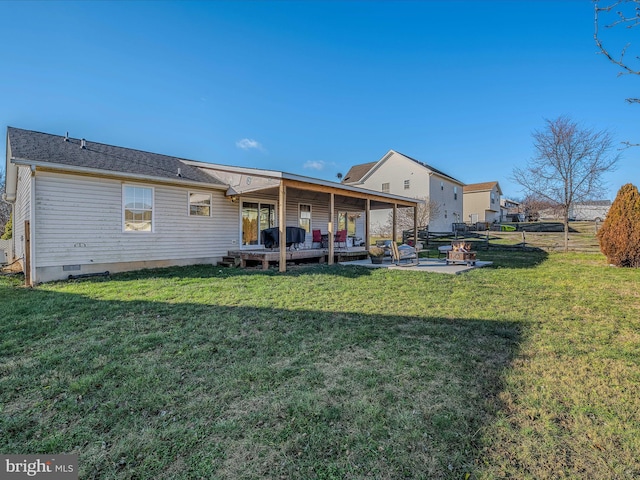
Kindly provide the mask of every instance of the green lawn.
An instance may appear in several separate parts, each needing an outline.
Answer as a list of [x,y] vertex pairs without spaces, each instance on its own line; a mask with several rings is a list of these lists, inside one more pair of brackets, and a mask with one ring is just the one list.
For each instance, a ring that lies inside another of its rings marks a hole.
[[478,254],[495,265],[456,276],[333,266],[299,267],[285,274],[200,267],[166,269],[117,275],[110,278],[46,284],[31,290],[20,286],[20,278],[0,278],[0,453],[79,453],[81,478],[357,479],[362,478],[458,479],[525,478],[625,479],[640,477],[640,271],[608,267],[600,254],[487,251]]

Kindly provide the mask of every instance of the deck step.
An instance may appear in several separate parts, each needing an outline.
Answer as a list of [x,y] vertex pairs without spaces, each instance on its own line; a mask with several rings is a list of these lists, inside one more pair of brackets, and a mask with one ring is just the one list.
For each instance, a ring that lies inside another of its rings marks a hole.
[[242,260],[238,257],[232,256],[222,256],[222,261],[217,264],[219,266],[227,267],[231,268],[235,268],[239,266]]

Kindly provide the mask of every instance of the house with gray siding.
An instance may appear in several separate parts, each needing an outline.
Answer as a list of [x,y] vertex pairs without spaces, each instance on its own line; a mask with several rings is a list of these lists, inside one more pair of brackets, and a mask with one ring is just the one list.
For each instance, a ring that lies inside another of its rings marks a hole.
[[[283,234],[288,226],[304,228],[305,237],[299,248],[312,248],[312,230],[319,230],[329,238],[329,262],[333,262],[334,234],[340,228],[348,229],[351,237],[360,239],[365,246],[369,241],[369,217],[374,210],[396,206],[417,208],[417,202],[409,198],[278,171],[229,166],[179,158],[75,138],[8,127],[7,132],[6,177],[6,200],[12,204],[13,224],[13,243],[10,256],[21,264],[29,284],[68,278],[68,276],[177,265],[216,264],[231,251],[265,250],[261,232],[268,228],[278,228]],[[286,270],[286,242],[280,242],[279,269]]]
[[587,200],[589,201],[576,202],[572,204],[569,213],[569,218],[578,221],[602,221],[605,219],[612,204],[611,200]]

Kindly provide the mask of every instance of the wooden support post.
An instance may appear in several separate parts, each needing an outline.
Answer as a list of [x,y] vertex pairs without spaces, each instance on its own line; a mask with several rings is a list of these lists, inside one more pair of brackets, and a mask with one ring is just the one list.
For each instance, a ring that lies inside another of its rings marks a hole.
[[395,242],[397,237],[396,235],[397,229],[397,204],[393,203],[392,222],[392,241]]
[[[286,272],[286,186],[283,179],[281,180],[279,188],[279,264],[279,272]],[[267,263],[267,269],[268,267],[268,261]],[[264,269],[264,262],[263,267]]]
[[334,263],[334,239],[335,241],[334,233],[334,222],[335,214],[334,210],[335,206],[335,200],[334,193],[330,193],[329,211],[328,234],[328,246],[329,250],[328,257],[328,264],[331,265]]
[[24,223],[24,266],[25,286],[31,286],[31,254],[30,225],[30,221],[26,220]]
[[370,199],[366,199],[365,208],[365,247],[368,251],[371,242],[370,237]]
[[413,219],[414,243],[413,247],[417,249],[418,241],[418,227],[417,223],[418,209],[417,205],[413,207]]

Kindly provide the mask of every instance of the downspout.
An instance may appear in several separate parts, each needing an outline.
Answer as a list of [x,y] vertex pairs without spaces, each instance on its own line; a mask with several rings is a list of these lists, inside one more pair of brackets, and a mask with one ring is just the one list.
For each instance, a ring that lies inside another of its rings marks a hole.
[[30,220],[29,224],[30,230],[30,270],[31,286],[37,284],[36,271],[36,250],[35,246],[36,242],[35,233],[35,224],[36,218],[35,199],[36,181],[35,177],[36,173],[36,166],[31,164],[30,187],[30,209],[29,216]]

